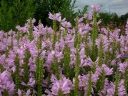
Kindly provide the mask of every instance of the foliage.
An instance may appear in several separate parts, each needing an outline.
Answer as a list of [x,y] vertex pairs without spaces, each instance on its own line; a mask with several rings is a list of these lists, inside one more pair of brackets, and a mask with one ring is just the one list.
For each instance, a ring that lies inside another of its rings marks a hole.
[[82,17],[83,15],[88,13],[88,7],[90,6],[86,5],[84,6],[82,12],[79,8],[78,11],[77,13],[76,11],[77,16]]
[[6,31],[8,31],[12,29],[15,30],[16,25],[20,25],[23,26],[27,19],[29,19],[31,17],[33,18],[35,12],[36,6],[37,6],[35,2],[37,0],[12,0],[14,1],[6,0],[1,0],[0,5],[0,29]]
[[99,15],[99,19],[100,19],[104,22],[101,24],[106,25],[107,25],[111,23],[118,23],[119,22],[118,18],[119,18],[117,14],[116,13],[106,12],[100,12]]
[[75,8],[75,4],[76,0],[37,0],[38,7],[37,9],[34,17],[35,17],[37,21],[36,24],[37,25],[39,20],[41,20],[41,22],[45,25],[50,26],[52,25],[51,20],[48,19],[48,16],[49,12],[54,13],[52,14],[60,12],[61,13],[63,18],[65,17],[66,19],[67,20],[71,22],[72,24],[74,23],[74,19],[76,15],[75,16],[74,11],[73,9]]
[[125,14],[120,16],[119,19],[120,24],[125,25],[128,18],[128,13]]
[[[128,80],[127,82],[128,74],[128,51],[127,53],[128,45],[128,21],[127,21],[124,34],[119,35],[120,29],[109,29],[104,27],[102,28],[99,27],[100,22],[97,19],[97,14],[100,10],[99,5],[91,5],[92,14],[87,14],[79,19],[78,15],[75,19],[75,26],[72,26],[70,22],[66,21],[66,19],[62,18],[60,13],[52,14],[50,12],[49,17],[53,22],[53,28],[45,26],[40,22],[37,26],[34,27],[35,19],[30,18],[27,22],[23,27],[19,26],[16,27],[18,31],[16,32],[11,30],[6,33],[0,30],[0,87],[0,96],[46,96],[44,95],[53,96],[114,96],[124,96],[128,94]],[[60,27],[56,30],[56,22],[58,22]]]

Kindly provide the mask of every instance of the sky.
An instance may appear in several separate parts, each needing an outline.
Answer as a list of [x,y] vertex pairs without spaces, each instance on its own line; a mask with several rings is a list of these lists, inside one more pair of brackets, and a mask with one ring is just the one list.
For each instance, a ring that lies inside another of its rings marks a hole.
[[113,13],[114,12],[118,14],[119,16],[122,15],[126,14],[128,11],[128,0],[76,0],[76,5],[78,7],[74,10],[78,10],[78,9],[82,10],[85,5],[89,5],[93,4],[94,5],[98,4],[103,6],[102,9],[107,11],[108,13],[109,11]]

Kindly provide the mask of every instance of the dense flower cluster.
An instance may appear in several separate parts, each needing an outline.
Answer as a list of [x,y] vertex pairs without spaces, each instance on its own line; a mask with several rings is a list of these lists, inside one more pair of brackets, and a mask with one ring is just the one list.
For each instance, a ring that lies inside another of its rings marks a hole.
[[6,71],[5,71],[1,73],[0,74],[0,96],[2,96],[2,93],[5,91],[7,91],[9,96],[12,96],[14,93],[15,88],[14,90],[15,85],[11,77],[11,76],[10,72]]
[[[128,56],[128,21],[126,27],[126,31],[124,35],[120,35],[120,29],[111,30],[111,29],[102,28],[98,27],[101,21],[97,21],[97,15],[100,10],[99,5],[91,5],[92,10],[93,14],[86,14],[80,18],[75,18],[76,24],[73,28],[70,22],[66,21],[66,17],[63,20],[60,13],[55,14],[49,13],[49,18],[53,20],[53,28],[44,26],[40,22],[38,26],[34,26],[35,19],[28,20],[24,27],[17,26],[17,32],[10,30],[7,34],[0,30],[0,96],[46,96],[108,96],[125,96],[128,91]],[[58,22],[59,26],[56,24]]]

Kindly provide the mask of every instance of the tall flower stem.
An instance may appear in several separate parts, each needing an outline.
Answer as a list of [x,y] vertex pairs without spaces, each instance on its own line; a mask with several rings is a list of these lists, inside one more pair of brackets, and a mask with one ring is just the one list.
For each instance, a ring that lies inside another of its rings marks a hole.
[[66,45],[64,51],[64,61],[63,59],[64,63],[64,72],[67,78],[70,78],[70,74],[73,72],[71,72],[70,63],[70,51],[68,47],[68,45]]
[[95,61],[97,57],[97,48],[95,42],[95,41],[98,36],[98,31],[97,18],[97,12],[94,11],[93,16],[93,22],[92,29],[93,27],[91,37],[93,45],[92,46],[92,60]]
[[58,96],[64,96],[62,91],[63,90],[59,89],[58,94]]
[[80,72],[80,58],[78,48],[75,50],[77,50],[76,59],[77,59],[75,67],[75,72],[76,70],[75,77],[75,83],[74,92],[74,96],[78,96],[79,94],[79,81],[78,77]]
[[41,96],[42,94],[42,88],[43,76],[43,72],[44,74],[43,69],[44,60],[40,59],[39,62],[39,67],[38,78],[37,83],[38,81],[37,92],[37,96]]
[[126,90],[128,91],[128,79],[127,81],[128,77],[128,69],[125,70],[124,79],[124,85]]
[[29,31],[29,38],[31,42],[34,38],[33,33],[33,29],[32,18],[30,18],[30,22]]
[[23,67],[24,69],[24,81],[27,83],[29,80],[29,69],[28,62],[29,64],[29,59],[31,56],[30,52],[27,50],[26,49],[25,55]]
[[102,63],[103,59],[102,61],[103,57],[103,42],[101,37],[100,41],[100,45],[99,52],[98,51],[99,58],[98,65],[101,66],[102,66]]
[[16,90],[17,92],[19,88],[20,90],[20,74],[19,76],[20,70],[20,66],[19,57],[17,53],[16,55],[15,62],[16,66],[15,79]]
[[119,78],[119,72],[116,72],[116,76],[115,87],[115,91],[114,96],[117,96],[118,94],[118,90]]
[[92,82],[92,72],[89,72],[89,76],[88,83],[88,88],[86,96],[90,96],[91,94]]
[[41,34],[37,42],[38,54],[37,58],[36,59],[36,74],[37,88],[37,96],[41,96],[42,94],[42,84],[43,80],[44,66],[44,61],[41,57],[42,48],[41,50],[42,46],[42,37]]
[[59,76],[59,65],[57,57],[53,57],[55,58],[54,71],[56,76],[58,80],[60,79]]
[[56,31],[57,27],[56,29],[57,25],[56,27],[56,21],[54,19],[53,24],[53,38],[52,36],[53,44],[53,48],[54,50],[55,43],[57,39],[57,38],[56,35],[57,37]]
[[75,39],[75,49],[77,46],[79,41],[77,40],[79,39],[78,32],[78,17],[76,17],[76,26]]

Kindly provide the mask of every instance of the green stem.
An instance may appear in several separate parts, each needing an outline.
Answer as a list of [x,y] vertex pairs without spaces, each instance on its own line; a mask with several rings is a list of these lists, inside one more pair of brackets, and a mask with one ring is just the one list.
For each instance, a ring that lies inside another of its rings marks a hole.
[[58,96],[64,96],[62,91],[63,90],[59,89],[58,94]]
[[57,25],[56,27],[56,21],[54,19],[53,24],[53,38],[52,36],[53,42],[53,50],[57,39],[56,35],[58,35],[56,33],[57,29],[56,31],[57,27],[56,29]]
[[54,71],[57,78],[59,81],[59,65],[57,57],[53,57],[55,58]]
[[7,89],[6,91],[5,89],[2,95],[3,96],[9,96]]
[[92,78],[91,80],[92,76],[92,72],[89,72],[89,76],[88,83],[88,88],[86,96],[90,96],[91,94],[92,82]]
[[43,69],[44,60],[40,59],[39,62],[39,67],[38,78],[37,83],[38,81],[37,92],[37,96],[41,96],[42,94],[42,88],[43,76],[43,72],[44,74]]
[[20,65],[19,58],[18,54],[16,54],[15,63],[16,66],[15,79],[16,90],[17,92],[19,88],[20,90],[20,74],[19,76],[20,70]]
[[124,85],[127,92],[128,90],[128,79],[127,81],[128,77],[128,70],[126,69],[125,68],[124,80]]
[[77,52],[76,57],[77,59],[75,69],[76,73],[75,74],[75,85],[74,92],[75,90],[74,95],[74,96],[78,96],[79,94],[79,81],[78,77],[80,72],[80,65],[79,67],[80,63],[80,61],[79,52],[77,48]]
[[30,18],[30,22],[29,33],[29,38],[31,42],[34,38],[33,33],[33,29],[32,18]]
[[101,66],[102,66],[102,63],[103,59],[102,61],[103,57],[103,46],[102,37],[100,40],[100,44],[99,53],[98,51],[99,58],[98,65]]
[[116,76],[115,87],[115,91],[114,96],[118,96],[118,90],[119,78],[119,72],[116,72]]
[[28,62],[29,64],[29,59],[31,56],[30,52],[27,50],[26,49],[25,55],[23,69],[24,67],[24,81],[27,83],[29,80],[29,69]]
[[78,15],[76,18],[76,26],[75,39],[75,49],[79,43],[77,42],[79,42],[78,39],[79,39],[78,32]]
[[95,42],[95,41],[98,36],[98,31],[97,18],[97,14],[98,13],[94,12],[93,17],[93,23],[94,23],[92,27],[93,27],[91,37],[93,45],[92,46],[92,60],[95,61],[97,57],[97,48]]
[[64,50],[64,72],[67,78],[70,78],[71,71],[70,64],[70,51],[67,45],[66,46]]

